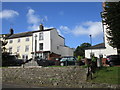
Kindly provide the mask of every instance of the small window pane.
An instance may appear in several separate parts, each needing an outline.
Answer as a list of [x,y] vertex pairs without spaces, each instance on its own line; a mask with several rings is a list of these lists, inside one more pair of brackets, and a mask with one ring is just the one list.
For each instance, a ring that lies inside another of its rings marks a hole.
[[29,50],[29,45],[26,45],[25,50],[25,52],[28,52]]
[[10,40],[9,43],[13,43],[13,40]]
[[20,46],[17,47],[17,52],[21,51],[20,50]]
[[39,33],[39,40],[43,40],[43,33]]
[[39,45],[39,49],[42,50],[43,50],[43,43],[40,43]]
[[26,38],[26,41],[29,41],[29,38]]
[[12,47],[9,47],[9,52],[12,53]]
[[18,39],[18,42],[20,42],[20,39]]

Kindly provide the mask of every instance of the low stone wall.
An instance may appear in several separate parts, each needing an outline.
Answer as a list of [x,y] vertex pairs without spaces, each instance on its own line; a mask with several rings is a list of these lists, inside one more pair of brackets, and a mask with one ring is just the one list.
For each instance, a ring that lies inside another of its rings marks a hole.
[[32,87],[49,87],[66,88],[104,88],[102,87],[107,88],[115,88],[118,86],[113,86],[105,84],[101,84],[101,85],[99,84],[86,82],[86,72],[85,68],[82,68],[78,66],[68,66],[66,67],[27,67],[23,68],[21,67],[17,68],[19,67],[3,68],[2,71],[2,79],[3,83],[18,84],[24,84],[25,86]]

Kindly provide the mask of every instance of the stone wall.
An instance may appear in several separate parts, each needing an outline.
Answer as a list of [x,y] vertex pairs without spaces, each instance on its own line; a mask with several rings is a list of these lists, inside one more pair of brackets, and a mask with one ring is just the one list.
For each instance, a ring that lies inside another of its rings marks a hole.
[[115,88],[118,86],[113,86],[105,84],[101,84],[93,83],[86,82],[86,69],[84,68],[82,68],[78,66],[74,66],[60,67],[42,67],[38,66],[40,67],[28,67],[22,68],[22,67],[3,68],[2,71],[2,76],[3,74],[2,79],[3,83],[14,84],[18,84],[22,85],[20,84],[30,87],[51,87],[64,88],[68,87],[66,88],[100,88],[98,87],[102,88],[104,87],[105,88],[109,88],[113,87]]

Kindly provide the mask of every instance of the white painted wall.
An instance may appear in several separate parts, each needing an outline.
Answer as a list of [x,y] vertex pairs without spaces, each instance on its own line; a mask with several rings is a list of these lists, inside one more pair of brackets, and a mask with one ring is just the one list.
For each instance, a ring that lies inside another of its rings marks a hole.
[[[9,47],[12,47],[12,54],[16,54],[16,52],[20,54],[20,58],[22,59],[22,55],[28,55],[28,59],[32,58],[32,53],[31,55],[32,49],[32,36],[28,36],[30,37],[22,37],[18,38],[8,39],[8,44],[6,46],[7,49],[9,49]],[[26,45],[29,45],[29,51],[25,52],[25,49]],[[17,47],[20,46],[20,50],[21,51],[17,52]],[[9,43],[10,40],[13,40],[13,43]],[[29,38],[29,41],[26,41],[26,38]],[[18,42],[18,39],[20,39],[20,42]]]
[[61,51],[58,49],[60,45],[63,45],[64,47],[64,39],[61,37],[59,35],[56,29],[52,30],[50,33],[50,35],[51,39],[50,37],[51,43],[51,51],[57,54],[61,54]]
[[41,51],[39,49],[39,43],[43,43],[43,51],[51,51],[51,47],[50,36],[50,31],[42,31],[43,35],[43,40],[39,40],[39,33],[42,33],[40,32],[33,33],[33,53],[35,50],[35,35],[37,35],[37,51]]
[[[92,49],[92,53],[94,53],[95,57],[99,57],[98,58],[100,57],[98,56],[102,54],[104,58],[106,58],[106,54],[105,49]],[[91,49],[87,49],[89,50],[85,50],[85,56],[86,58],[90,58]]]
[[[94,56],[99,57],[99,54],[103,54],[103,57],[106,58],[106,56],[111,55],[116,55],[117,53],[117,49],[110,46],[108,43],[106,35],[107,35],[106,30],[106,25],[104,25],[104,32],[105,46],[107,48],[103,49],[93,49],[92,52],[96,55]],[[90,58],[90,55],[91,49],[87,49],[89,50],[85,50],[85,56],[86,58]]]
[[105,32],[104,30],[105,43],[106,51],[105,49],[106,55],[114,55],[115,54],[116,56],[117,52],[117,49],[112,47],[113,46],[110,46],[107,40],[106,34],[107,36],[106,29],[106,25],[104,25],[104,28]]
[[56,29],[55,29],[48,31],[44,31],[43,29],[42,33],[43,32],[43,40],[39,40],[39,33],[40,33],[42,32],[39,32],[33,33],[33,53],[35,50],[35,35],[37,35],[37,51],[41,51],[39,49],[39,43],[43,43],[43,51],[48,51],[64,56],[73,56],[73,49],[70,48],[65,46],[64,44],[65,42],[63,37],[62,39],[61,35],[60,37]]
[[73,56],[74,54],[74,50],[71,48],[63,46],[59,46],[59,50],[61,53],[60,52],[61,56]]

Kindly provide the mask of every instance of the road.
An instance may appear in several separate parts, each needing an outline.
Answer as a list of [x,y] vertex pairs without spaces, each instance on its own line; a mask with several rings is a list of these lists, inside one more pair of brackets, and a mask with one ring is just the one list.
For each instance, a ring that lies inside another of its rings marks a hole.
[[2,84],[2,88],[46,88],[44,87],[37,87],[33,86],[21,85],[9,84]]

